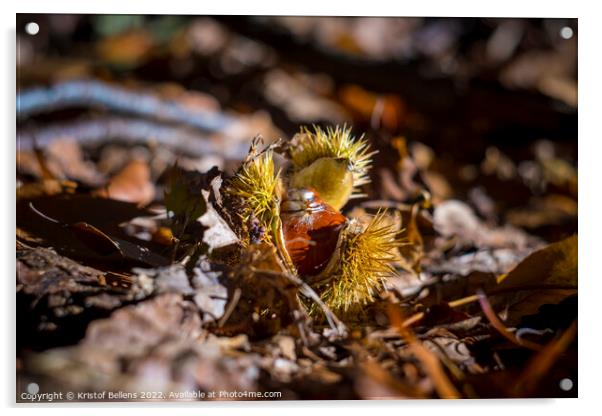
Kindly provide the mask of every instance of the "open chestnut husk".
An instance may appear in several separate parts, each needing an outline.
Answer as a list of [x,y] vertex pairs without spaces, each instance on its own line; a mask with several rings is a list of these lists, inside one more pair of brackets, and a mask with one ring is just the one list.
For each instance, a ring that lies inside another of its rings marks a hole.
[[274,144],[262,151],[258,151],[258,142],[254,141],[249,154],[236,174],[227,181],[225,196],[231,200],[240,220],[241,241],[248,245],[258,241],[249,224],[259,225],[265,231],[260,242],[274,245],[282,261],[291,272],[309,283],[331,309],[344,314],[371,303],[386,277],[394,273],[393,263],[399,256],[399,228],[388,221],[386,213],[379,213],[366,223],[349,219],[338,210],[351,198],[360,195],[358,186],[367,183],[372,154],[365,140],[352,138],[349,128],[337,128],[324,131],[316,127],[312,132],[304,128],[281,152],[289,163],[279,170],[275,168],[274,155],[279,149]]

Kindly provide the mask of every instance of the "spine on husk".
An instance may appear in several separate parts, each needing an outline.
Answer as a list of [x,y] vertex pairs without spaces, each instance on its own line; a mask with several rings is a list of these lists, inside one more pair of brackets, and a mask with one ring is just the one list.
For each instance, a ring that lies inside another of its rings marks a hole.
[[[350,199],[361,195],[360,187],[369,182],[368,173],[373,155],[365,139],[352,137],[350,129],[338,127],[323,130],[315,126],[313,130],[304,128],[286,145],[280,148],[289,165],[285,173],[275,167],[274,152],[279,148],[271,147],[258,152],[258,142],[254,141],[248,156],[234,176],[226,183],[225,196],[231,200],[239,221],[238,228],[244,244],[265,243],[273,244],[291,273],[297,274],[311,285],[333,311],[343,314],[360,310],[372,302],[386,278],[394,273],[393,263],[399,256],[398,228],[387,220],[386,213],[380,212],[365,224],[342,217],[339,211]],[[298,247],[296,234],[290,232],[293,220],[299,222],[293,226],[309,227],[327,220],[336,225],[327,229],[330,235],[325,234],[324,229],[304,231],[316,239],[306,243],[316,245],[322,260],[326,249],[327,261],[317,267],[301,263],[316,256],[300,256],[288,251]],[[309,199],[302,202],[298,216],[290,217],[290,206],[296,206],[286,199],[288,195],[299,191]],[[329,215],[333,217],[312,222],[316,215]]]

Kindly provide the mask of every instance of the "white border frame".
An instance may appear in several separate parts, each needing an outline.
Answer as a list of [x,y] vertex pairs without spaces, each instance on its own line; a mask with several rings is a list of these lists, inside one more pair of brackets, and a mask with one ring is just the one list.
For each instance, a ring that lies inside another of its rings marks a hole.
[[[243,14],[405,16],[568,17],[579,18],[579,85],[586,87],[579,90],[579,167],[581,195],[579,207],[580,222],[587,225],[580,230],[579,266],[582,278],[580,288],[579,315],[582,319],[579,337],[579,399],[547,400],[496,400],[396,402],[282,402],[206,403],[178,405],[178,414],[229,414],[242,411],[244,416],[272,414],[302,415],[319,410],[330,413],[363,414],[373,408],[383,413],[416,412],[439,413],[447,416],[471,414],[503,415],[520,410],[540,411],[547,415],[592,414],[600,405],[598,400],[601,372],[599,323],[602,274],[598,259],[597,244],[602,235],[601,216],[598,212],[602,207],[596,168],[602,155],[600,104],[602,71],[600,53],[602,18],[593,1],[542,1],[508,0],[492,2],[462,0],[401,2],[375,0],[359,3],[306,0],[298,2],[285,2],[272,0],[196,2],[180,0],[161,1],[149,0],[142,2],[115,0],[98,0],[94,3],[75,0],[20,0],[3,0],[2,6],[4,65],[0,65],[3,96],[1,114],[4,133],[0,141],[4,147],[4,179],[2,183],[2,195],[11,197],[10,202],[2,205],[2,228],[0,254],[3,258],[5,337],[0,349],[4,373],[0,380],[0,389],[3,405],[10,408],[9,413],[31,413],[32,406],[20,405],[15,408],[14,337],[15,333],[14,254],[15,207],[14,203],[15,171],[15,13],[200,14]],[[80,414],[106,414],[109,406],[119,413],[131,412],[130,407],[143,408],[145,413],[163,415],[171,404],[111,404],[39,406],[39,411],[49,415]]]

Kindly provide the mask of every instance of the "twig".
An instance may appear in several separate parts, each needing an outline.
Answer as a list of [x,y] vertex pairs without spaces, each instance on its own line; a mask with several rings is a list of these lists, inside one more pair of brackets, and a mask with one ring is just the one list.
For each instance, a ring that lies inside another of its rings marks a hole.
[[[510,292],[525,290],[558,290],[577,289],[577,286],[573,285],[547,284],[541,285],[533,285],[515,286],[491,290],[487,295],[492,296]],[[454,308],[475,302],[479,300],[478,295],[470,295],[447,303],[449,307]],[[419,312],[406,319],[403,324],[406,328],[410,326],[424,318],[425,314],[424,312]]]
[[67,138],[72,138],[85,145],[93,145],[110,140],[122,142],[126,144],[143,143],[156,143],[168,146],[178,151],[191,156],[220,155],[232,159],[242,159],[247,153],[247,147],[246,143],[225,146],[218,140],[213,139],[192,129],[172,126],[163,123],[134,118],[127,118],[110,116],[71,122],[53,124],[42,128],[19,131],[17,135],[17,145],[19,150],[32,150],[36,147],[44,148],[56,140]]
[[425,315],[424,312],[420,312],[413,315],[402,323],[403,327],[409,327],[415,323],[423,319]]
[[145,92],[139,92],[130,90],[94,80],[79,80],[63,82],[46,88],[35,88],[24,91],[17,95],[17,117],[22,118],[43,112],[79,106],[108,108],[115,111],[184,124],[206,131],[222,131],[234,123],[235,119],[218,112],[183,104],[175,101],[162,99],[155,95]]
[[299,278],[289,273],[277,272],[276,271],[251,268],[255,272],[275,276],[285,277],[288,281],[292,283],[299,289],[302,294],[315,302],[322,310],[327,320],[330,327],[337,332],[340,336],[344,336],[347,332],[346,327],[322,300],[310,286]]
[[541,336],[549,333],[552,334],[555,332],[552,329],[548,328],[541,330],[526,327],[522,327],[517,330],[516,330],[515,334],[516,338],[520,341],[522,341],[524,336],[527,335],[534,335]]
[[236,307],[240,299],[242,293],[241,289],[237,287],[234,291],[232,297],[228,303],[226,307],[225,311],[223,315],[220,319],[218,323],[218,327],[222,327],[227,321]]

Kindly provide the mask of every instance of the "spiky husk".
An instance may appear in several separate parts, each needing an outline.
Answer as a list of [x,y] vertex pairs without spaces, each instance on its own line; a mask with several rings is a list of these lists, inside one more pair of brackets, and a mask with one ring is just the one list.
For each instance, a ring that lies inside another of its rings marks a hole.
[[[279,170],[275,170],[272,150],[268,150],[257,155],[253,153],[253,148],[250,155],[229,183],[225,192],[238,200],[238,214],[243,224],[249,224],[252,218],[257,218],[262,226],[271,231],[275,222],[279,220],[279,213],[282,190],[282,183]],[[269,239],[269,232],[265,235]]]
[[347,229],[341,234],[339,246],[329,266],[325,271],[328,279],[320,285],[320,294],[323,301],[336,313],[346,313],[360,309],[374,300],[374,296],[382,286],[384,279],[394,274],[394,268],[392,264],[398,257],[398,247],[402,244],[398,237],[398,229],[388,221],[384,212],[378,212],[364,229],[357,221],[351,221]]
[[306,127],[302,127],[300,133],[295,137],[296,143],[289,150],[289,156],[295,170],[297,171],[306,167],[321,158],[327,157],[347,159],[353,176],[354,195],[359,192],[358,187],[369,182],[368,172],[372,164],[371,156],[377,152],[370,150],[368,143],[363,137],[354,138],[351,133],[351,128],[337,126],[334,130],[331,126],[324,130],[317,126],[313,126],[313,131]]
[[[385,278],[394,273],[393,263],[398,257],[398,248],[401,244],[398,238],[399,228],[387,221],[386,213],[378,213],[366,226],[355,220],[350,221],[340,235],[337,247],[326,269],[318,276],[307,281],[320,295],[323,301],[336,313],[344,315],[360,310],[373,301]],[[280,172],[275,170],[272,147],[259,154],[255,141],[248,156],[233,178],[229,180],[225,190],[226,196],[235,202],[234,207],[244,227],[256,218],[266,231],[263,241],[274,245],[288,271],[295,274],[295,269],[285,246],[280,215],[280,204],[284,187]],[[314,133],[304,128],[294,148],[289,148],[288,155],[293,165],[293,173],[298,172],[322,158],[347,159],[353,176],[353,185],[357,186],[368,182],[367,172],[371,163],[370,158],[374,152],[370,152],[366,141],[361,138],[356,140],[350,135],[350,129],[340,127],[324,130],[314,126]],[[250,241],[247,228],[246,242]]]
[[348,166],[349,164],[348,159],[320,158],[314,162],[309,166],[298,171],[291,177],[289,185],[294,188],[310,188],[316,191],[324,202],[328,204],[336,210],[340,210],[349,200],[354,190],[353,183],[353,175]]

